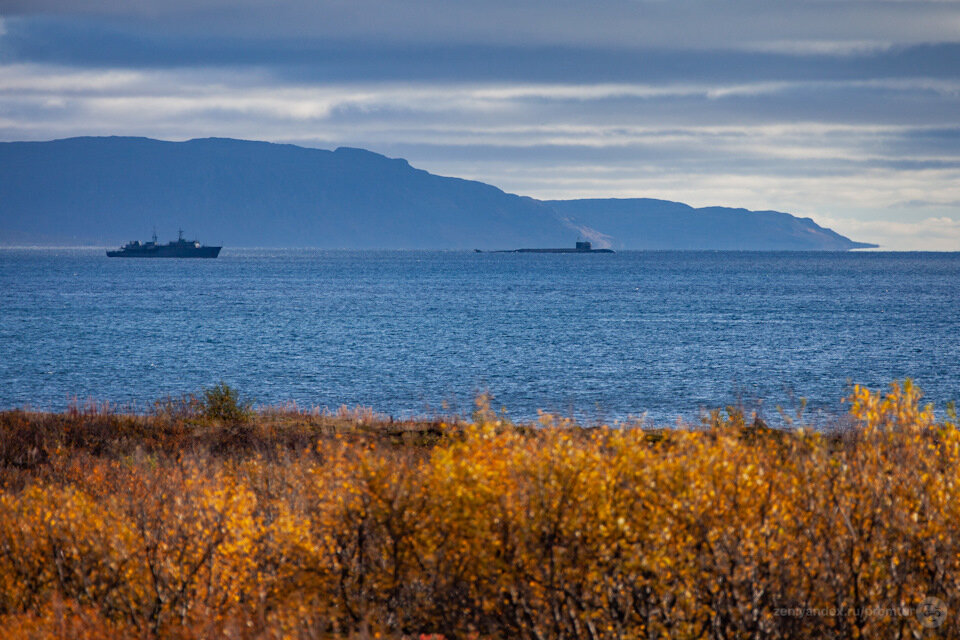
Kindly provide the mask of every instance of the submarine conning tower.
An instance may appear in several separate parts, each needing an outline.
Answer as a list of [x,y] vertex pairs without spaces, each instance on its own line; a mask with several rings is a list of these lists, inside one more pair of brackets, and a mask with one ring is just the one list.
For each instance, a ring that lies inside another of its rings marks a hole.
[[591,242],[587,241],[576,241],[576,251],[591,251],[592,247]]

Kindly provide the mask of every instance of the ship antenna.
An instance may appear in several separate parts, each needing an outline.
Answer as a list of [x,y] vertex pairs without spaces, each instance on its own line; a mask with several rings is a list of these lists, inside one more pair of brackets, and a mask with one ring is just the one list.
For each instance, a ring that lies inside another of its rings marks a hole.
[[156,229],[154,225],[153,229],[152,240],[156,245],[157,239]]

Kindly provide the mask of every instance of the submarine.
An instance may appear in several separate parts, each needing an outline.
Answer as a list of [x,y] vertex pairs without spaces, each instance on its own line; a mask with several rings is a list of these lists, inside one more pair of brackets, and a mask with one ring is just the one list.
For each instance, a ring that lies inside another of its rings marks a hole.
[[574,248],[524,248],[508,250],[504,250],[484,251],[479,249],[474,250],[478,253],[544,253],[557,254],[555,253],[568,254],[599,253],[616,253],[611,249],[593,249],[590,241],[577,241]]

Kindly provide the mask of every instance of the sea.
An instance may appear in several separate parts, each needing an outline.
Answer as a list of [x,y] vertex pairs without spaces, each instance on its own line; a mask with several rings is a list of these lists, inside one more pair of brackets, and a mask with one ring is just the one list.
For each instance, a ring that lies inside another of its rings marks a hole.
[[493,408],[512,420],[529,421],[546,412],[591,423],[643,420],[654,425],[699,422],[710,410],[735,405],[777,424],[803,410],[808,422],[829,421],[848,411],[842,400],[856,383],[878,389],[908,377],[914,379],[940,411],[960,394],[960,253],[810,252],[621,252],[614,254],[527,254],[463,252],[227,249],[216,259],[109,259],[102,249],[0,248],[0,409],[62,410],[74,404],[109,403],[122,410],[149,411],[155,400],[195,393],[223,381],[259,406],[291,404],[318,411],[360,406],[394,417],[470,415],[478,395],[488,394]]

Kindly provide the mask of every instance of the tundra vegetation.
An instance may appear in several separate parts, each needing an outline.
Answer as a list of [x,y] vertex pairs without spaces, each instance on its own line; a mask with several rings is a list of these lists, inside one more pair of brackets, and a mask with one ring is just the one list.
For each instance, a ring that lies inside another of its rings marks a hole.
[[[855,387],[849,397],[850,425],[834,432],[797,426],[769,429],[738,411],[714,412],[702,424],[657,431],[630,425],[587,428],[545,415],[538,425],[513,425],[481,405],[472,420],[395,422],[364,410],[321,413],[286,407],[253,410],[224,384],[199,397],[162,401],[148,414],[126,414],[93,404],[56,414],[19,410],[0,413],[0,625],[5,638],[531,638],[960,638],[960,436],[953,411],[938,419],[909,380],[881,392]],[[946,617],[915,615],[927,597],[941,600]]]

